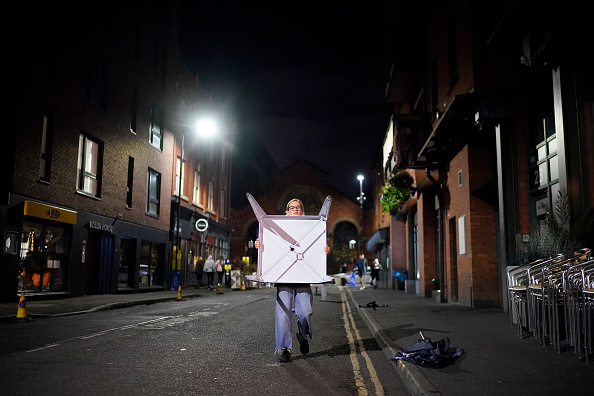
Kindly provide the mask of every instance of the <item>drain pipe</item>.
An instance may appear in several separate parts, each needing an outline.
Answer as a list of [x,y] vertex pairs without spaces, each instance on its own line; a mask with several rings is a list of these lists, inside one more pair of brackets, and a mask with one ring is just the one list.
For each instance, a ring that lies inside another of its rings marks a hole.
[[426,169],[426,174],[428,178],[438,189],[437,194],[438,200],[439,222],[438,245],[438,266],[437,270],[440,283],[440,302],[445,302],[445,289],[444,266],[444,219],[443,190],[441,186],[437,180],[432,176],[428,166]]

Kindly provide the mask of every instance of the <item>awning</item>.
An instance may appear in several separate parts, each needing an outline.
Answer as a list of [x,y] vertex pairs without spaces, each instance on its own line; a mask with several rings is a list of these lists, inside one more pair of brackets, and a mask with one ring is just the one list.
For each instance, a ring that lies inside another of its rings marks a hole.
[[385,227],[377,230],[366,244],[366,247],[368,251],[374,250],[375,246],[379,244],[382,244],[388,242],[389,244],[389,227]]

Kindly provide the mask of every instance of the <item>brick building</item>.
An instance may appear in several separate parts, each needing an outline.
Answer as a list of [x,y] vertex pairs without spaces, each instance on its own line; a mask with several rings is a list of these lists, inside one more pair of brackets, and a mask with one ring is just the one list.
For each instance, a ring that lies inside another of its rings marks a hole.
[[436,295],[441,301],[456,302],[470,306],[507,306],[506,267],[534,258],[532,227],[547,216],[548,208],[553,208],[560,191],[567,191],[574,219],[591,212],[594,188],[593,145],[594,80],[592,59],[581,56],[588,43],[587,23],[582,17],[587,11],[561,5],[544,9],[538,2],[528,1],[490,3],[488,7],[471,1],[386,2],[386,25],[388,29],[387,99],[392,108],[392,117],[387,129],[385,147],[377,162],[376,208],[380,203],[381,189],[397,170],[405,170],[414,177],[416,192],[391,215],[376,209],[376,230],[389,224],[391,268],[407,268],[409,275],[406,290],[427,297],[435,295],[432,279],[438,279],[441,292]]
[[[171,262],[171,251],[176,242],[177,194],[180,144],[183,134],[190,135],[189,121],[200,103],[196,78],[181,61],[178,43],[179,3],[175,1],[146,3],[54,3],[22,10],[14,74],[18,87],[13,127],[2,143],[0,163],[0,228],[3,238],[0,272],[2,300],[18,300],[18,293],[79,295],[168,289],[175,282],[189,282],[175,273],[185,274],[186,267],[193,269],[193,261],[184,256],[183,265]],[[212,254],[228,251],[228,197],[225,193],[230,182],[230,150],[215,142],[200,151],[187,141],[183,168],[202,169],[203,175],[197,189],[194,176],[184,177],[181,206],[191,213],[180,224],[184,240],[198,239]],[[193,222],[201,218],[207,219],[211,231],[205,239],[192,233]],[[193,200],[186,199],[184,191],[194,190]]]

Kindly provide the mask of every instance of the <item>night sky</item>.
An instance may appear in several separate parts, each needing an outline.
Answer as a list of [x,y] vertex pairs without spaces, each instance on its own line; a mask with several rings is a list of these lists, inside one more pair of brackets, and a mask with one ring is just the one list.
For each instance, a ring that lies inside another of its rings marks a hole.
[[370,187],[373,163],[387,127],[387,105],[384,97],[383,32],[381,13],[372,1],[353,0],[282,2],[252,1],[221,1],[209,3],[183,0],[180,42],[183,60],[191,70],[197,73],[199,82],[209,94],[213,104],[221,108],[237,127],[235,133],[244,138],[256,133],[262,136],[279,167],[283,168],[301,156],[329,173],[332,185],[355,200],[359,193],[358,173],[366,177],[365,191]]

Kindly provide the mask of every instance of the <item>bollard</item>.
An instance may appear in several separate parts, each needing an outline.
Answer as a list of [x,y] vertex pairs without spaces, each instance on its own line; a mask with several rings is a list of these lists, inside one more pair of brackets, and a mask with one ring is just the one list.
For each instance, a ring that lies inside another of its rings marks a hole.
[[218,289],[217,294],[223,294],[221,283],[218,283]]

